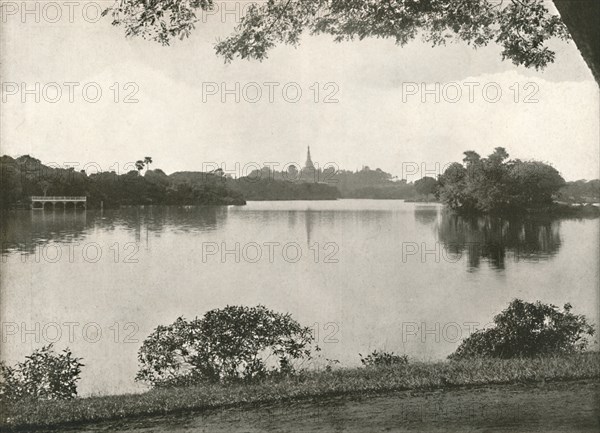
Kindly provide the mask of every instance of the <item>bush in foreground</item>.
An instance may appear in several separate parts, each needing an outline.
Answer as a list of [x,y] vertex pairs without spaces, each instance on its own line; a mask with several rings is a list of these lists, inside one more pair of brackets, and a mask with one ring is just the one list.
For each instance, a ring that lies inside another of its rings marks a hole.
[[595,331],[593,327],[584,316],[571,313],[571,305],[566,303],[562,312],[556,305],[539,303],[531,303],[516,299],[510,303],[508,307],[494,318],[495,327],[477,331],[464,340],[453,354],[448,357],[452,359],[459,359],[479,357],[511,358],[581,352],[587,348],[588,344],[587,336],[593,336]]
[[62,353],[55,353],[51,344],[35,351],[22,362],[11,367],[2,362],[0,366],[0,400],[15,401],[26,399],[40,400],[45,399],[57,400],[64,399],[71,399],[77,397],[77,382],[80,378],[81,368],[81,358],[75,358],[69,349],[65,349]]
[[212,382],[260,379],[275,373],[289,373],[294,371],[294,362],[311,356],[311,345],[313,338],[311,328],[303,327],[288,314],[281,314],[270,310],[263,306],[251,307],[228,306],[223,309],[217,309],[207,312],[203,318],[188,321],[180,317],[171,325],[158,327],[144,342],[138,353],[140,365],[136,380],[146,382],[154,386],[173,386],[190,385],[205,382]]
[[364,357],[360,353],[359,355],[361,358],[361,363],[366,367],[387,367],[404,365],[408,365],[408,357],[405,355],[397,355],[392,352],[379,351],[375,350],[370,354]]

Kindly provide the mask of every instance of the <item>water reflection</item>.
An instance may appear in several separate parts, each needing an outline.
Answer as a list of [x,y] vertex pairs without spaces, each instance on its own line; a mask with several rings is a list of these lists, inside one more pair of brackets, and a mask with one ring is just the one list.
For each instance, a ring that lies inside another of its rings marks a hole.
[[191,206],[187,207],[127,207],[117,210],[89,211],[21,211],[2,213],[2,229],[0,235],[0,243],[1,253],[18,252],[25,254],[33,254],[36,248],[51,242],[76,242],[82,240],[95,230],[108,231],[122,230],[133,233],[137,243],[147,236],[148,232],[159,235],[166,231],[181,233],[213,231],[217,230],[226,222],[228,207],[202,207]]
[[306,218],[306,229],[307,245],[311,246],[311,235],[313,231],[313,227],[315,224],[315,212],[311,211],[307,211],[305,218]]
[[466,253],[468,265],[471,270],[478,268],[483,260],[489,262],[493,268],[501,270],[505,268],[505,263],[509,258],[515,261],[532,261],[545,260],[557,254],[561,245],[560,228],[561,220],[511,219],[490,216],[466,217],[446,212],[442,212],[437,229],[439,239],[444,245],[445,249],[454,260]]
[[438,206],[416,205],[414,213],[415,219],[417,222],[423,225],[430,225],[435,223],[438,218],[439,208]]
[[[101,211],[53,212],[27,211],[4,214],[0,240],[2,253],[14,251],[32,255],[36,247],[51,242],[78,242],[96,230],[108,231],[121,230],[133,234],[136,242],[140,242],[151,233],[158,236],[166,231],[174,233],[210,232],[220,230],[227,222],[231,211],[226,207],[135,207]],[[477,269],[483,260],[490,263],[494,269],[504,269],[508,258],[531,261],[548,259],[557,253],[561,245],[560,220],[510,219],[495,217],[466,217],[443,211],[438,206],[416,205],[414,209],[414,219],[419,225],[431,228],[437,236],[450,260],[458,260],[466,256],[469,270]],[[393,212],[364,209],[356,211],[315,210],[307,209],[301,211],[288,209],[284,212],[255,210],[234,211],[235,216],[247,224],[258,220],[265,227],[277,225],[284,214],[290,232],[298,223],[304,226],[307,246],[312,244],[315,230],[331,231],[336,225],[347,228],[356,225],[369,227],[380,230],[394,224]]]
[[70,242],[82,239],[84,233],[90,225],[85,211],[69,212],[58,211],[54,212],[34,211],[21,211],[2,214],[2,228],[0,236],[0,247],[2,253],[16,251],[26,254],[32,254],[36,246],[53,241],[63,241]]
[[[100,324],[103,339],[92,345],[79,333],[71,343],[67,331],[56,344],[59,351],[68,346],[87,363],[81,380],[80,395],[134,392],[140,390],[134,381],[139,346],[158,324],[172,323],[178,316],[195,317],[226,305],[261,305],[292,314],[301,324],[321,324],[322,340],[328,335],[322,326],[332,323],[339,327],[339,344],[323,344],[323,356],[349,366],[360,365],[358,354],[384,349],[420,359],[442,359],[457,348],[457,340],[419,335],[407,339],[401,331],[403,323],[427,324],[422,329],[435,329],[436,323],[485,323],[516,297],[561,305],[570,301],[581,314],[597,318],[597,260],[598,220],[531,221],[484,218],[468,219],[445,213],[439,205],[407,203],[391,200],[343,200],[327,202],[250,202],[246,207],[152,207],[80,212],[14,212],[2,217],[2,258],[1,312],[5,322],[25,323],[30,330],[37,323],[88,323]],[[31,338],[24,346],[21,336],[15,333],[2,347],[5,360],[16,363],[38,346]],[[115,324],[136,323],[135,344],[117,344],[112,330]],[[443,260],[433,247],[445,245],[462,259],[455,261]],[[415,244],[421,250],[403,260],[403,243]],[[244,247],[259,244],[263,256],[256,262]],[[283,248],[296,243],[302,254],[296,262],[293,247],[286,256]],[[85,245],[96,244],[102,254],[96,262],[93,247],[86,256]],[[218,248],[215,254],[205,255],[204,244]],[[516,266],[507,259],[516,255],[524,259]],[[18,253],[35,250],[25,261]],[[576,280],[577,290],[564,289]],[[46,255],[38,243],[48,244]]]

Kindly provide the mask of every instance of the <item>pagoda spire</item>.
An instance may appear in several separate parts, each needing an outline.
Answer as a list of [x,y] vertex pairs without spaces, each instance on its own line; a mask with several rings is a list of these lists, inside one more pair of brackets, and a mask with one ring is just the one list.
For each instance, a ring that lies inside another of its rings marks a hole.
[[306,170],[307,169],[314,169],[314,165],[311,158],[310,147],[311,146],[308,146],[307,153],[307,157],[305,165]]

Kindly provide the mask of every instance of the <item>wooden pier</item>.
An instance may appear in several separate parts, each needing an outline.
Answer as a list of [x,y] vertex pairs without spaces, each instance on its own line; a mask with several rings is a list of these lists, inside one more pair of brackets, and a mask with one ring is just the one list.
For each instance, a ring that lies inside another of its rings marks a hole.
[[[78,204],[82,204],[84,209],[86,208],[87,198],[86,196],[31,196],[31,209],[36,210],[45,210],[46,204],[51,203],[53,211],[55,209],[57,204],[62,204],[62,209],[67,209],[67,205],[73,204],[72,208],[77,209]],[[39,206],[35,207],[37,203]]]

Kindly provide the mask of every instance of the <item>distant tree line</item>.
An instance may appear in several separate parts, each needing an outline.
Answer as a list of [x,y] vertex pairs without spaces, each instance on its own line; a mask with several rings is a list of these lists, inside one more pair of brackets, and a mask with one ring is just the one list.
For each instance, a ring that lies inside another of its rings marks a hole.
[[[358,171],[339,170],[333,167],[322,169],[305,168],[301,169],[291,164],[287,170],[279,171],[266,167],[252,171],[245,176],[235,179],[224,175],[223,170],[215,170],[215,174],[221,176],[228,187],[242,194],[246,200],[334,200],[340,198],[382,199],[412,199],[418,197],[420,193],[416,192],[415,185],[404,180],[394,179],[391,174],[385,172],[378,168],[373,170],[368,167],[364,167]],[[204,174],[197,172],[181,172],[171,175],[173,178],[193,184],[197,184],[203,181]]]
[[210,205],[244,204],[246,200],[334,200],[340,198],[372,199],[439,200],[454,210],[466,213],[487,213],[528,211],[555,208],[556,202],[577,203],[600,202],[600,180],[566,182],[554,167],[539,161],[510,160],[506,149],[498,147],[486,159],[473,151],[466,151],[462,163],[452,163],[438,178],[424,177],[412,183],[394,177],[383,170],[366,167],[355,171],[341,170],[331,167],[323,169],[300,169],[292,165],[285,171],[275,171],[267,166],[235,180],[219,169],[209,172],[178,172],[168,175],[159,169],[151,170],[152,158],[148,156],[136,162],[135,169],[121,175],[113,171],[88,174],[84,171],[46,166],[29,155],[13,158],[6,156],[0,157],[0,208],[11,208],[28,205],[30,196],[88,196],[88,206],[99,207],[101,203],[108,208],[126,205]]
[[389,199],[412,199],[418,196],[414,184],[408,182],[404,179],[399,179],[395,178],[390,174],[378,168],[374,169],[367,166],[354,172],[346,170],[340,170],[335,176],[335,178],[342,197],[347,198]]
[[369,199],[412,199],[418,196],[414,185],[404,180],[395,179],[392,175],[378,168],[372,169],[366,166],[359,170],[354,171],[339,169],[333,167],[312,169],[300,169],[292,164],[287,171],[278,171],[272,170],[268,167],[255,171],[237,180],[237,187],[248,200],[307,199],[325,199],[346,198]]
[[235,180],[219,169],[208,173],[198,172],[179,172],[167,175],[161,170],[148,168],[153,162],[150,156],[135,162],[135,169],[121,175],[113,171],[89,174],[70,168],[55,168],[42,164],[40,160],[27,155],[16,158],[5,156],[0,157],[0,177],[3,185],[0,197],[0,208],[27,206],[30,196],[88,196],[88,206],[99,207],[101,202],[106,207],[126,205],[148,205],[243,204],[245,200],[334,200],[340,198],[409,199],[418,195],[413,184],[402,180],[393,179],[392,175],[379,169],[373,170],[367,167],[355,172],[345,170],[321,169],[301,170],[292,165],[286,172],[274,171],[267,167]]
[[264,179],[254,180],[240,179],[230,182],[231,188],[239,192],[248,200],[335,200],[341,197],[338,190],[335,186],[327,184],[303,182],[298,182]]
[[229,190],[233,191],[248,200],[336,200],[339,196],[339,191],[333,186],[320,183],[287,180],[278,173],[270,172],[268,167],[261,171],[256,171],[247,176],[236,179],[225,175],[223,171],[219,169],[211,173],[191,172],[178,172],[170,175],[175,182],[197,187],[205,183],[207,176],[213,176]]
[[600,202],[600,180],[596,179],[591,181],[581,180],[569,182],[559,191],[559,200],[572,203],[596,203]]
[[78,172],[72,168],[55,168],[43,164],[38,159],[26,155],[15,159],[8,156],[0,156],[0,208],[6,209],[29,205],[30,196],[86,196],[88,200],[88,207],[100,207],[101,203],[106,207],[115,207],[123,205],[210,205],[246,204],[240,193],[229,188],[218,175],[207,173],[202,176],[203,183],[194,185],[184,182],[180,182],[167,175],[160,169],[151,170],[147,169],[144,175],[140,174],[143,168],[153,162],[148,156],[142,166],[125,174],[119,174],[113,171],[89,174],[82,170]]

